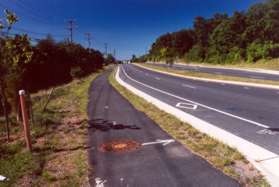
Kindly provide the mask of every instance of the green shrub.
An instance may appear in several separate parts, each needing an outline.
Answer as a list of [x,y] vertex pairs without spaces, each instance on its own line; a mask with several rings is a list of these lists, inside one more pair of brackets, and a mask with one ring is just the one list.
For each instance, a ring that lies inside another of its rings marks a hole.
[[186,54],[186,58],[187,60],[196,61],[200,62],[204,60],[205,54],[203,47],[199,45],[195,45],[194,47],[193,45],[193,48],[189,50],[190,51]]
[[250,44],[247,48],[247,61],[250,62],[254,62],[261,59],[274,58],[279,57],[279,44],[274,44],[274,43],[269,41],[269,42],[260,43],[258,42],[254,42]]

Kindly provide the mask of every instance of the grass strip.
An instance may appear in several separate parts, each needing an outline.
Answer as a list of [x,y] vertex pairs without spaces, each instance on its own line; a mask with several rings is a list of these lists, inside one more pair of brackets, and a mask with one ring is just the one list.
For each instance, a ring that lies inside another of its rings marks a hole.
[[270,186],[262,175],[236,150],[222,143],[195,129],[190,125],[181,121],[175,117],[157,108],[157,107],[138,96],[134,94],[122,86],[115,80],[114,75],[116,73],[112,73],[109,78],[110,84],[123,96],[138,110],[144,113],[164,130],[179,142],[183,144],[186,148],[191,150],[195,154],[200,156],[208,161],[212,165],[223,172],[227,175],[234,178],[240,182],[244,186]]

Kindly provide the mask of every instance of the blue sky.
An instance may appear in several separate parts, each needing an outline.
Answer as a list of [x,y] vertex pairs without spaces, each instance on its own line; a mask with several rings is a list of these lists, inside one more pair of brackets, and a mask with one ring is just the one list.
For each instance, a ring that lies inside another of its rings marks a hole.
[[7,7],[14,11],[20,17],[20,21],[15,25],[15,32],[24,29],[34,38],[41,38],[45,36],[45,33],[52,33],[57,40],[62,40],[69,36],[69,32],[66,28],[68,19],[74,19],[77,26],[74,32],[74,40],[82,45],[87,46],[84,33],[89,31],[92,35],[92,46],[104,52],[104,43],[109,43],[109,52],[116,48],[117,58],[122,59],[130,58],[132,54],[141,55],[146,51],[158,36],[164,33],[191,27],[193,19],[197,16],[209,17],[216,13],[226,13],[231,14],[236,10],[240,11],[245,10],[251,5],[264,0],[0,0],[0,9],[2,13],[3,7]]

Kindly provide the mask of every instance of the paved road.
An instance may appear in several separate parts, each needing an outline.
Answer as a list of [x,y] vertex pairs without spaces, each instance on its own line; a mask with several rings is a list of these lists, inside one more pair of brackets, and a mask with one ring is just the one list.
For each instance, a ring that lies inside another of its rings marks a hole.
[[279,155],[279,91],[277,90],[225,84],[201,81],[187,79],[168,75],[151,71],[130,64],[128,65],[122,65],[120,73],[120,78],[124,81],[152,96],[159,99],[172,106],[176,106],[179,102],[190,103],[198,107],[194,109],[179,108],[179,109],[217,126],[230,132],[251,142],[267,149]]
[[[180,143],[174,142],[164,146],[160,144],[143,146],[138,149],[131,152],[123,153],[105,153],[99,150],[99,146],[104,143],[115,140],[131,139],[140,143],[149,142],[159,139],[171,139],[171,137],[162,130],[142,113],[133,108],[129,102],[125,99],[109,85],[107,78],[108,72],[96,78],[90,89],[90,100],[88,110],[90,121],[89,137],[90,139],[89,161],[93,168],[90,178],[90,184],[94,187],[96,178],[105,181],[104,186],[111,186],[115,187],[122,186],[140,186],[157,187],[184,186],[210,186],[215,187],[220,186],[240,186],[237,182],[233,180],[211,166],[204,160],[193,154],[188,150],[183,147]],[[113,124],[122,124],[122,129],[115,130],[108,122],[100,124],[100,119],[107,120]],[[140,129],[129,129],[133,126],[137,126]]]
[[[266,80],[270,80],[279,81],[279,75],[265,73],[259,72],[254,72],[242,70],[232,69],[227,69],[211,67],[190,66],[189,65],[174,64],[172,67],[175,69],[180,70],[186,70],[195,72],[210,73],[210,74],[223,75],[232,76],[250,78],[255,79]],[[168,67],[168,65],[164,64],[153,64],[153,65],[165,67]]]

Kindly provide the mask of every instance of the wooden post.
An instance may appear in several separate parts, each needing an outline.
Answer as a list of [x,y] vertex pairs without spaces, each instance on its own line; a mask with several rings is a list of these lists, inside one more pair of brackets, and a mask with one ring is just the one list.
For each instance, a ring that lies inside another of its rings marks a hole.
[[24,132],[26,143],[26,145],[29,151],[32,151],[32,146],[30,132],[29,122],[28,115],[26,110],[25,97],[25,92],[24,90],[20,90],[19,92],[21,108],[22,112],[22,116],[24,128]]

